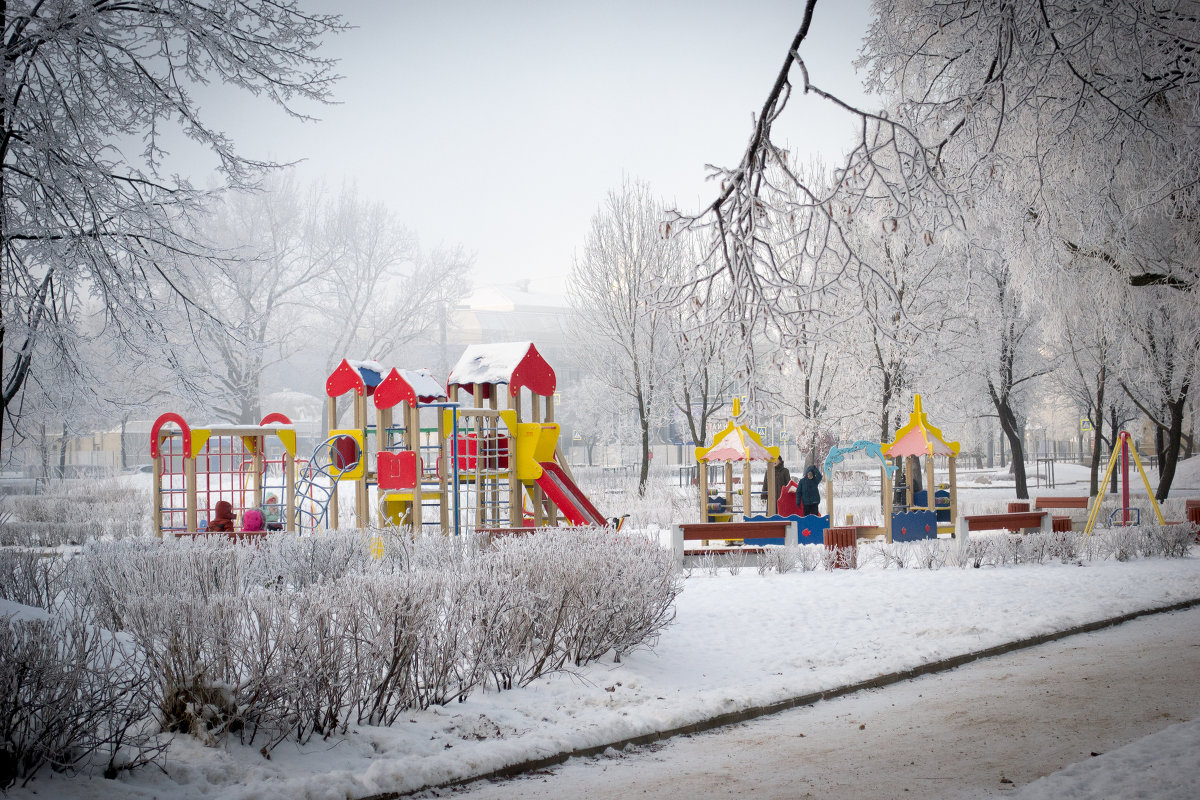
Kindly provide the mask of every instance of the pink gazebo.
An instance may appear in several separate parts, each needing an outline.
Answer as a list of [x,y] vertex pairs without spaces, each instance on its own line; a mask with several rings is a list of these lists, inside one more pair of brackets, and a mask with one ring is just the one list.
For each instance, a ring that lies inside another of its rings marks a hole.
[[[913,505],[913,484],[914,462],[923,456],[925,460],[925,486],[929,510],[936,511],[934,472],[934,456],[948,458],[948,489],[950,496],[950,511],[949,530],[952,531],[958,515],[956,481],[956,458],[960,448],[960,442],[947,442],[939,428],[931,426],[923,409],[921,398],[918,393],[914,398],[914,407],[907,424],[898,431],[894,442],[882,445],[882,452],[889,457],[903,458],[906,483],[906,505],[911,509]],[[890,497],[884,497],[885,505],[890,504]]]
[[743,512],[746,517],[751,515],[751,498],[753,494],[751,483],[751,464],[755,461],[766,462],[768,487],[767,516],[774,516],[777,512],[777,500],[780,487],[775,486],[774,463],[779,459],[779,448],[765,446],[757,433],[745,426],[736,425],[731,421],[724,430],[716,434],[710,447],[696,447],[695,453],[699,466],[698,486],[700,491],[701,519],[708,517],[708,464],[724,462],[726,508],[733,512],[733,462],[743,462],[742,486]]

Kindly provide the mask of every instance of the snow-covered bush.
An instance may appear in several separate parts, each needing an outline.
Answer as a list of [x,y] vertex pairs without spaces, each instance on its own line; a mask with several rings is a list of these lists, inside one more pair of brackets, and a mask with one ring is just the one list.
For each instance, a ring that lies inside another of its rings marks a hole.
[[49,484],[46,494],[31,496],[19,496],[11,498],[12,519],[0,527],[0,544],[12,544],[49,547],[80,543],[102,536],[120,539],[141,536],[147,529],[151,505],[148,491],[110,480],[106,481],[76,481]]
[[149,706],[151,676],[147,664],[130,644],[79,619],[60,618],[21,620],[3,616],[0,625],[0,788],[7,788],[20,779],[25,784],[44,767],[61,770],[98,768],[107,778],[154,760],[162,748],[150,723]]
[[265,736],[264,752],[288,738],[299,741],[345,729],[352,722],[391,725],[403,711],[457,700],[490,683],[500,689],[526,684],[549,671],[582,665],[610,652],[620,655],[652,643],[673,617],[673,602],[682,587],[671,554],[646,537],[585,529],[502,539],[486,550],[475,540],[371,531],[272,537],[258,547],[240,546],[221,538],[165,543],[149,541],[93,543],[86,548],[74,596],[91,618],[128,636],[145,656],[155,678],[154,711],[160,726],[213,742],[235,733],[248,743]]
[[796,553],[796,566],[803,572],[810,572],[821,566],[823,557],[822,547],[813,545],[798,545]]
[[37,607],[51,611],[55,610],[66,585],[67,563],[59,554],[46,554],[37,550],[23,549],[0,549],[0,597],[25,605]]

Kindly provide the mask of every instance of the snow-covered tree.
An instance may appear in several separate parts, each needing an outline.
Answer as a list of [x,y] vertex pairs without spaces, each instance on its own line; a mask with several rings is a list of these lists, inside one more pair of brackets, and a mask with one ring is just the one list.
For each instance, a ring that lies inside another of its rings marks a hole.
[[676,274],[683,251],[678,237],[670,237],[664,229],[665,210],[645,183],[628,181],[618,190],[611,190],[594,216],[583,252],[573,261],[567,293],[575,315],[575,337],[586,349],[588,363],[595,376],[608,385],[628,413],[637,419],[640,442],[639,493],[644,492],[649,470],[651,431],[664,420],[671,396],[664,382],[672,347],[669,310],[663,302],[669,287],[668,276]]
[[107,324],[105,335],[140,346],[142,331],[159,326],[162,294],[192,302],[167,253],[206,254],[186,234],[186,222],[204,193],[162,170],[166,129],[173,126],[215,155],[221,172],[231,183],[249,184],[265,165],[242,156],[227,135],[205,123],[193,90],[215,81],[247,90],[298,115],[297,102],[327,101],[334,78],[331,62],[315,54],[323,37],[343,27],[339,17],[303,11],[296,0],[146,0],[137,4],[112,0],[11,0],[0,5],[4,74],[0,119],[0,394],[3,416],[13,423],[29,374],[46,369],[45,358],[63,354],[57,368],[73,370],[80,366],[70,345],[82,309],[79,298],[93,298]]

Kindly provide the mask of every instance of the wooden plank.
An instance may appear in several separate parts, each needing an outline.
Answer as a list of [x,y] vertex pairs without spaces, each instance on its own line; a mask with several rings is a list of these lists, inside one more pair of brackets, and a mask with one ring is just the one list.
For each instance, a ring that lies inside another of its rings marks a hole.
[[1035,505],[1035,509],[1084,509],[1088,508],[1089,500],[1088,496],[1045,496],[1036,498]]
[[731,539],[784,538],[789,523],[785,521],[763,521],[761,522],[724,522],[702,523],[684,523],[678,526],[683,532],[684,541],[712,539]]
[[968,515],[964,516],[970,531],[1003,530],[1001,529],[1016,530],[1027,528],[1041,528],[1043,518],[1049,513],[1045,511],[1027,511],[1014,513],[979,515]]

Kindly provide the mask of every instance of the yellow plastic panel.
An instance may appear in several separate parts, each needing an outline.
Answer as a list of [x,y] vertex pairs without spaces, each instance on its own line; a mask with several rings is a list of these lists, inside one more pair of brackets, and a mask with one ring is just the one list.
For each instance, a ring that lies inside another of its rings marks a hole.
[[360,456],[357,463],[351,470],[339,470],[332,462],[329,470],[330,474],[340,480],[360,480],[365,476],[367,462],[364,432],[360,429],[341,429],[329,431],[329,437],[336,437],[346,436],[352,438],[358,445]]

